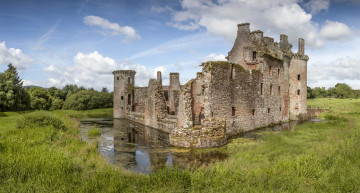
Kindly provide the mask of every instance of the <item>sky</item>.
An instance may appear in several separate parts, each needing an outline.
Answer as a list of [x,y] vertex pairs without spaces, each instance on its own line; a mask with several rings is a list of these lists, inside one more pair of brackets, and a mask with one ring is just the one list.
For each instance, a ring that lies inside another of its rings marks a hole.
[[157,70],[163,73],[163,83],[168,85],[170,72],[179,72],[182,85],[196,76],[196,72],[201,71],[200,63],[210,60],[224,60],[233,45],[237,30],[237,24],[249,22],[251,30],[263,30],[265,36],[274,37],[275,41],[279,41],[280,34],[286,34],[293,45],[293,52],[297,52],[297,41],[300,37],[305,39],[306,45],[305,53],[310,57],[308,64],[308,87],[332,87],[337,83],[346,83],[355,89],[360,89],[360,0],[215,0],[57,0],[0,0],[0,72],[6,70],[9,62],[16,66],[25,85],[35,85],[45,87],[54,86],[60,88],[67,84],[74,84],[99,90],[104,87],[113,90],[113,70],[131,69],[136,71],[135,84],[139,86],[147,86],[149,79],[155,78]]

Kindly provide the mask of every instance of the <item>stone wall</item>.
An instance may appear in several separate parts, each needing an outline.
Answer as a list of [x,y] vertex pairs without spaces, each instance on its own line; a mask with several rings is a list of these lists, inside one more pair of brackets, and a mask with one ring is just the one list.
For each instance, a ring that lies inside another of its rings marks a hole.
[[147,97],[147,93],[148,87],[136,87],[135,90],[134,95],[135,93],[134,110],[136,112],[145,113],[145,102]]

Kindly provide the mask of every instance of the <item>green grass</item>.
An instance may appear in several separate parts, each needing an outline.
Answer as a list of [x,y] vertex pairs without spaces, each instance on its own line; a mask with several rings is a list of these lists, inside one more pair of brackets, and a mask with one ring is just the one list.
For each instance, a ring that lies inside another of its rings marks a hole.
[[317,123],[306,123],[297,126],[294,132],[271,133],[267,132],[263,134],[263,140],[258,141],[248,140],[234,140],[229,144],[219,149],[226,151],[232,156],[225,161],[202,168],[191,170],[166,169],[147,175],[136,174],[128,172],[120,168],[113,168],[97,154],[97,143],[88,144],[79,140],[78,134],[79,130],[75,120],[68,117],[82,117],[96,115],[102,116],[102,112],[108,112],[112,110],[76,111],[60,111],[48,112],[53,116],[59,116],[66,126],[65,130],[56,129],[51,125],[31,128],[16,129],[16,120],[22,117],[22,113],[3,113],[7,116],[0,116],[0,192],[149,192],[315,192],[360,192],[360,100],[338,99],[316,99],[307,101],[310,106],[323,106],[331,110],[321,116],[330,120]]
[[90,137],[94,137],[102,135],[101,134],[101,130],[100,132],[99,128],[93,128],[89,130],[88,129],[87,135]]

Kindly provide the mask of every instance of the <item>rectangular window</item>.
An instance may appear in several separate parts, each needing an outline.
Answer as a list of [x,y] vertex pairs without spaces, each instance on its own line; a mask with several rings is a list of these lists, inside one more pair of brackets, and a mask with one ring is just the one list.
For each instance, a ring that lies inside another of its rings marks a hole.
[[298,74],[297,79],[300,80],[300,74]]
[[123,96],[121,96],[121,100],[123,100]]
[[300,95],[300,90],[301,89],[297,90],[297,95]]
[[117,75],[117,80],[119,80],[119,77]]
[[234,107],[232,107],[232,116],[235,116],[236,114],[236,108]]
[[269,76],[273,75],[272,74],[272,68],[273,67],[269,66]]
[[278,78],[280,78],[280,68],[278,68]]
[[128,105],[131,105],[131,94],[128,94]]
[[128,76],[128,84],[130,84],[131,80],[130,76],[129,78]]
[[252,109],[252,115],[255,115],[255,109]]
[[272,85],[270,85],[270,96],[272,96]]
[[280,113],[282,109],[282,108],[280,105]]
[[279,85],[278,89],[278,93],[280,96],[281,91],[281,87]]
[[270,108],[268,108],[268,113],[270,113]]
[[260,87],[261,95],[263,95],[263,83],[261,83],[261,89]]
[[255,51],[253,51],[253,61],[255,61],[257,56],[257,52]]

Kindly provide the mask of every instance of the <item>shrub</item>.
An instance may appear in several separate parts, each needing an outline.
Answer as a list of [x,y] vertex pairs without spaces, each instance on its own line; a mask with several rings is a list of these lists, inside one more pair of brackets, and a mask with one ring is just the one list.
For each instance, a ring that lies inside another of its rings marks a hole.
[[32,128],[49,126],[50,125],[54,127],[55,129],[60,130],[66,130],[67,128],[63,121],[58,117],[51,115],[50,115],[45,111],[37,111],[27,114],[19,119],[18,119],[16,127],[19,129],[24,129],[22,128],[28,127]]

